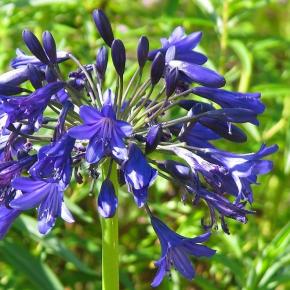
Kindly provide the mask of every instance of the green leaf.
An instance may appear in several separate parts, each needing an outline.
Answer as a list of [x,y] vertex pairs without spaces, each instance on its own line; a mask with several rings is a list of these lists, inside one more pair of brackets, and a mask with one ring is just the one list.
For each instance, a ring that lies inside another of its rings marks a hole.
[[63,290],[64,288],[61,283],[57,277],[49,267],[49,266],[40,260],[39,258],[32,255],[24,248],[16,243],[5,240],[6,241],[0,241],[0,251],[2,259],[3,260],[14,268],[19,273],[23,273],[36,287],[36,289],[47,290]]
[[66,261],[71,263],[80,271],[90,275],[96,275],[96,272],[87,266],[70,250],[57,238],[51,233],[47,236],[43,236],[38,232],[37,228],[37,224],[36,220],[26,215],[21,215],[23,216],[19,217],[15,224],[16,229],[17,228],[25,234],[29,234],[32,239],[42,244],[45,249],[49,250],[53,254],[63,258]]

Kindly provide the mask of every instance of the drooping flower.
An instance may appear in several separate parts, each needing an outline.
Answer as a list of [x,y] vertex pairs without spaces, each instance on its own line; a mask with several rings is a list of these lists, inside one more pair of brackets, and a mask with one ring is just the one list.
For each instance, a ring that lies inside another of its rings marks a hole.
[[116,114],[114,108],[114,102],[111,95],[112,93],[109,89],[105,96],[105,101],[101,110],[88,106],[81,106],[80,111],[80,116],[85,124],[71,128],[67,133],[73,138],[81,140],[90,139],[86,152],[86,160],[90,163],[96,163],[106,156],[111,155],[117,159],[124,160],[127,158],[127,150],[123,139],[130,136],[132,133],[132,126],[127,122],[116,119]]
[[237,203],[241,200],[246,200],[252,203],[253,201],[253,197],[251,188],[251,184],[257,184],[257,176],[261,174],[265,174],[271,171],[273,166],[272,161],[266,160],[262,160],[262,158],[268,155],[272,154],[278,150],[278,146],[274,145],[269,147],[267,147],[263,144],[258,152],[254,153],[244,154],[236,154],[216,149],[207,149],[205,154],[203,154],[204,158],[222,166],[226,169],[228,173],[223,179],[219,187],[219,192],[226,192],[233,195],[237,197]]
[[157,170],[151,167],[148,163],[144,155],[140,149],[133,142],[129,146],[129,153],[128,160],[125,161],[122,167],[124,174],[126,182],[129,188],[133,193],[136,204],[137,203],[138,207],[142,207],[146,203],[148,195],[148,189],[152,183],[153,183],[157,176]]
[[164,278],[164,276],[170,272],[171,267],[173,267],[181,274],[186,278],[190,280],[194,278],[195,274],[195,271],[189,258],[189,256],[202,257],[210,257],[215,254],[216,251],[211,249],[205,246],[200,243],[206,242],[210,236],[209,232],[194,238],[187,238],[176,233],[169,228],[162,221],[156,217],[152,215],[151,220],[153,228],[157,235],[160,242],[162,251],[161,254],[161,258],[154,264],[158,267],[158,271],[151,285],[151,286],[155,287],[159,286]]

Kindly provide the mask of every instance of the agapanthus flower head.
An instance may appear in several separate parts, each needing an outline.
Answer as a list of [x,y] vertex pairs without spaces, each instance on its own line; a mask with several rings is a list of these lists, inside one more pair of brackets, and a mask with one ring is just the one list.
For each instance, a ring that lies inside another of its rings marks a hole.
[[[64,193],[74,178],[80,184],[87,180],[91,181],[90,193],[95,193],[96,187],[100,189],[96,197],[96,206],[101,218],[116,220],[119,201],[122,197],[117,194],[119,187],[126,185],[138,207],[144,208],[160,241],[162,251],[161,257],[156,263],[158,271],[151,286],[157,287],[174,266],[186,279],[191,279],[196,275],[189,257],[212,256],[215,251],[201,244],[209,239],[212,228],[216,228],[219,219],[223,232],[229,233],[226,217],[245,224],[250,216],[254,214],[254,198],[251,186],[258,183],[258,176],[269,172],[272,168],[272,161],[262,159],[278,150],[276,146],[262,145],[258,152],[246,154],[231,153],[216,147],[223,139],[239,143],[245,142],[248,138],[239,125],[245,123],[259,125],[258,117],[266,109],[258,93],[241,93],[221,89],[225,84],[225,79],[217,72],[204,66],[208,58],[196,50],[202,36],[202,32],[194,32],[187,35],[182,27],[176,27],[168,39],[161,38],[162,46],[149,52],[149,39],[143,35],[136,44],[137,66],[136,72],[126,71],[126,51],[123,40],[115,39],[110,22],[102,10],[97,9],[92,14],[99,33],[109,48],[101,47],[92,63],[83,64],[72,52],[57,51],[55,40],[50,32],[43,32],[42,44],[30,30],[24,30],[23,39],[32,55],[27,55],[19,49],[11,64],[13,70],[0,76],[0,124],[1,128],[0,145],[0,239],[4,236],[17,216],[28,209],[37,208],[39,233],[46,234],[53,228],[58,216],[70,223],[74,221],[65,203]],[[150,205],[156,199],[152,187],[158,176],[166,179],[182,188],[182,202],[188,202],[193,207],[203,203],[209,210],[209,222],[204,217],[201,224],[208,232],[195,238],[187,238],[174,232],[151,212]],[[77,67],[66,75],[61,72],[61,62],[70,59]],[[108,70],[113,83],[107,88],[106,77]],[[108,65],[109,55],[112,59],[113,67]],[[124,75],[133,75],[128,83]]]

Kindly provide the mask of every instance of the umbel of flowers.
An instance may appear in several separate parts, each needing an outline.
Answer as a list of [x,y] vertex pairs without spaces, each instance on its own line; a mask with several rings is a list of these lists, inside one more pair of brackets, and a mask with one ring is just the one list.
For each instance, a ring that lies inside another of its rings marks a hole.
[[[150,50],[147,36],[141,36],[136,49],[138,68],[127,85],[123,84],[126,65],[126,50],[122,41],[115,38],[110,24],[105,14],[100,10],[94,10],[93,18],[100,35],[106,44],[99,49],[95,61],[90,64],[83,64],[71,53],[57,50],[53,36],[47,31],[43,33],[41,42],[30,30],[24,30],[22,35],[28,53],[18,49],[16,57],[11,61],[12,70],[0,76],[0,121],[1,125],[0,170],[0,238],[4,237],[14,220],[23,212],[32,208],[38,208],[38,228],[41,234],[48,234],[59,217],[70,223],[75,221],[65,203],[64,196],[72,178],[81,183],[85,167],[94,185],[97,178],[103,181],[97,197],[98,212],[105,219],[115,218],[118,205],[117,188],[126,184],[137,206],[146,210],[161,245],[161,257],[155,264],[158,270],[151,286],[158,286],[173,267],[189,280],[196,275],[189,256],[213,256],[215,251],[202,244],[209,239],[211,230],[220,222],[223,232],[230,233],[226,223],[227,217],[246,224],[248,215],[255,212],[249,209],[254,200],[251,185],[256,184],[258,175],[268,173],[272,168],[272,161],[262,159],[277,150],[277,145],[267,147],[263,144],[257,153],[237,154],[215,148],[220,139],[241,143],[246,141],[246,134],[235,124],[248,123],[258,125],[257,117],[266,109],[260,100],[260,93],[241,93],[224,90],[225,79],[216,72],[204,67],[208,57],[194,50],[201,40],[202,32],[195,32],[187,35],[182,27],[175,28],[168,39],[161,38],[161,48]],[[205,233],[195,238],[184,237],[174,232],[150,210],[149,204],[152,199],[148,191],[158,175],[176,183],[184,189],[182,199],[194,207],[204,202],[209,210],[210,222],[202,222]],[[117,80],[112,88],[105,87],[108,58],[111,57]],[[68,76],[61,74],[60,63],[73,60],[78,70],[70,72]],[[110,178],[117,169],[119,178],[118,184]],[[39,128],[46,128],[49,135],[44,137]]]

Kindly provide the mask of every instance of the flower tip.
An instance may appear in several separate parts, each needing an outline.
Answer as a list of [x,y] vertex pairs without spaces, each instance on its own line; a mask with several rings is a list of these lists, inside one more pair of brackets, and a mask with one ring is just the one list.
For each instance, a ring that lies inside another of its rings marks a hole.
[[95,9],[93,12],[93,18],[96,26],[101,36],[107,45],[111,47],[114,37],[111,25],[109,20],[105,13],[100,9]]

